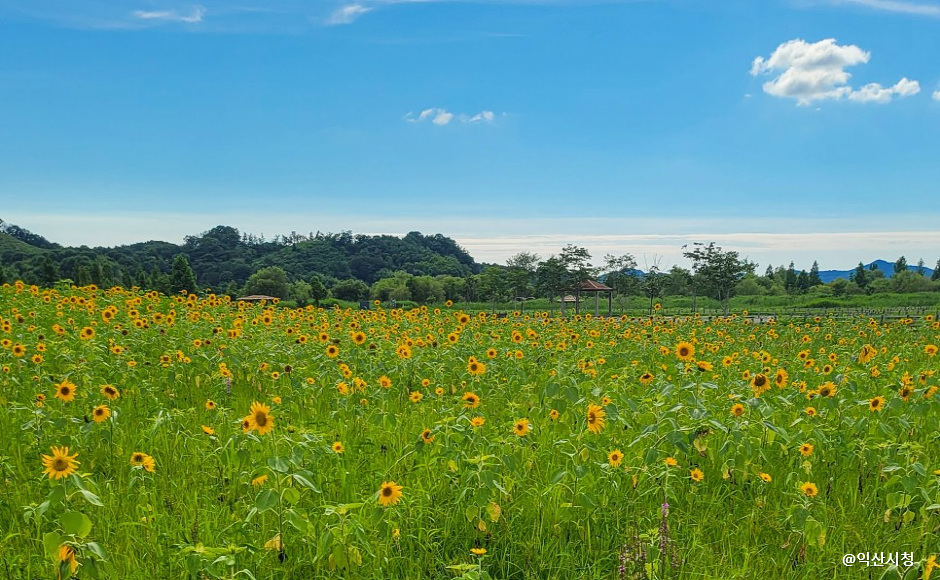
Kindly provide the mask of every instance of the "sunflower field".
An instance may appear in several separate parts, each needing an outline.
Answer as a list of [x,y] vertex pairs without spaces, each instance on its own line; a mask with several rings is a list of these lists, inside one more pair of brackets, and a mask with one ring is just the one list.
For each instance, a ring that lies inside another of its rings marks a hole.
[[306,579],[444,579],[877,578],[930,579],[940,542],[940,374],[936,373],[940,326],[931,316],[883,323],[865,318],[759,322],[741,314],[721,318],[496,316],[462,311],[457,304],[413,309],[330,310],[232,302],[226,297],[168,296],[131,289],[62,286],[47,290],[18,283],[0,288],[0,578]]

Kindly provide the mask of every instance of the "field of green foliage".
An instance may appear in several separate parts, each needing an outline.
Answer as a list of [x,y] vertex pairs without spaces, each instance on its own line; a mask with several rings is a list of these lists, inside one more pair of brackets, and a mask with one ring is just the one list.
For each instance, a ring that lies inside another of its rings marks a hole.
[[865,317],[758,323],[739,314],[716,318],[551,316],[539,311],[501,317],[464,311],[459,304],[437,308],[349,310],[231,302],[227,297],[167,296],[117,288],[44,289],[16,283],[0,288],[0,576],[7,578],[483,579],[838,578],[930,578],[940,546],[940,370],[937,363],[940,326],[931,314],[883,322]]

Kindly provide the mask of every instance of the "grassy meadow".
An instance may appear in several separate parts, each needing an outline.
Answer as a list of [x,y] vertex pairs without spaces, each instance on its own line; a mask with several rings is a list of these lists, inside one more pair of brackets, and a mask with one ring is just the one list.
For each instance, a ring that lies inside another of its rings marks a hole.
[[[822,317],[758,324],[739,314],[714,318],[552,316],[536,311],[502,317],[464,311],[459,304],[437,308],[353,310],[238,303],[211,295],[200,298],[96,287],[44,289],[16,283],[0,290],[0,577],[13,579],[88,578],[401,579],[882,578],[929,578],[940,544],[940,375],[937,363],[940,325],[931,314],[897,320]],[[845,553],[897,553],[897,566],[843,565]]]

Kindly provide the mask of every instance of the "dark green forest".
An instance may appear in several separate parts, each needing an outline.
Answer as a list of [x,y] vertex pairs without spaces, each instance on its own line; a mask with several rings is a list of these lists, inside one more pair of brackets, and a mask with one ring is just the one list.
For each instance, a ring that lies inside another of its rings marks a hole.
[[331,287],[343,281],[359,281],[368,285],[401,271],[416,276],[449,276],[462,278],[480,272],[481,266],[451,239],[440,234],[430,235],[412,232],[403,237],[355,235],[347,231],[339,233],[317,233],[305,236],[294,233],[269,240],[240,232],[232,227],[218,226],[199,235],[187,236],[182,246],[157,240],[114,247],[64,247],[28,230],[0,221],[0,282],[18,279],[31,284],[50,286],[63,279],[68,279],[79,285],[94,284],[104,287],[117,286],[136,286],[170,292],[174,258],[183,255],[194,273],[197,288],[235,294],[241,292],[253,274],[263,269],[276,266],[284,271],[290,281],[307,280],[316,275],[325,286]]

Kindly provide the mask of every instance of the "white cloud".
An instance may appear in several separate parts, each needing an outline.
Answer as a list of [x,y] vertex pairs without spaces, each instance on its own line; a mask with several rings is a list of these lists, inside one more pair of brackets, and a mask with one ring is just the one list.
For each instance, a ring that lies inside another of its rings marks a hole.
[[855,45],[838,45],[835,39],[830,38],[812,44],[798,38],[779,45],[769,58],[758,57],[752,62],[751,75],[778,73],[776,77],[762,85],[764,92],[776,97],[796,99],[798,105],[805,106],[817,101],[848,99],[859,102],[889,103],[895,96],[905,97],[917,94],[920,90],[919,82],[903,78],[891,87],[884,87],[878,83],[870,83],[855,91],[848,83],[852,76],[845,68],[866,63],[870,60],[871,54]]
[[938,101],[940,101],[940,90],[936,90],[932,95],[933,100]]
[[193,24],[202,22],[207,10],[203,6],[195,5],[190,14],[184,14],[174,11],[134,11],[133,15],[140,20],[179,22]]
[[[281,234],[294,230],[305,233],[313,228],[323,231],[351,230],[357,233],[402,235],[410,231],[445,234],[463,246],[478,261],[502,263],[522,249],[548,257],[569,243],[587,248],[597,260],[606,253],[635,255],[641,267],[661,260],[660,266],[668,269],[672,264],[689,265],[680,248],[685,244],[713,241],[727,250],[735,250],[764,267],[796,261],[796,267],[808,269],[816,259],[822,269],[847,269],[862,261],[924,256],[930,267],[940,241],[940,231],[911,228],[911,223],[930,223],[940,218],[937,214],[918,215],[884,214],[838,218],[785,218],[749,222],[737,216],[723,218],[651,217],[624,218],[558,217],[554,218],[433,215],[397,217],[376,213],[333,213],[300,209],[289,214],[263,210],[215,212],[80,212],[14,211],[2,218],[65,245],[109,246],[158,239],[180,244],[186,235],[198,234],[222,223],[255,234]],[[872,229],[860,230],[858,224],[869,224]]]
[[495,119],[495,113],[491,111],[486,110],[471,116],[464,114],[457,115],[442,108],[430,108],[422,111],[416,116],[411,111],[405,116],[405,120],[410,123],[417,123],[429,121],[438,126],[444,126],[449,124],[456,118],[461,122],[467,124],[492,123]]
[[484,111],[469,118],[466,122],[473,123],[477,123],[481,122],[492,123],[495,118],[495,114],[491,111]]
[[354,22],[356,19],[372,10],[372,8],[359,4],[348,4],[337,9],[333,12],[328,20],[328,24],[332,25],[347,24]]
[[896,95],[903,97],[911,96],[920,92],[920,84],[916,81],[910,81],[905,77],[892,87],[886,88],[877,83],[870,83],[855,91],[849,94],[848,99],[859,102],[875,102],[881,104],[887,103],[891,101],[893,96]]
[[879,10],[908,14],[940,17],[940,5],[933,3],[914,2],[899,0],[835,0],[841,4],[856,4]]

